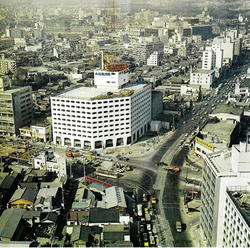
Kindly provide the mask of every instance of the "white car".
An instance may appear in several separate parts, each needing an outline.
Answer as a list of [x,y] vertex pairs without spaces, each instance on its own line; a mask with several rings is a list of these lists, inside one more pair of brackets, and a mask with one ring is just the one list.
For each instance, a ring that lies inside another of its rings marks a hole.
[[151,229],[151,224],[147,224],[147,230],[150,231]]
[[15,165],[17,165],[20,164],[16,161],[14,161],[10,164]]
[[112,158],[108,157],[107,157],[103,160],[108,161],[112,161]]
[[201,170],[195,167],[192,167],[191,170],[193,171],[197,171],[197,172]]

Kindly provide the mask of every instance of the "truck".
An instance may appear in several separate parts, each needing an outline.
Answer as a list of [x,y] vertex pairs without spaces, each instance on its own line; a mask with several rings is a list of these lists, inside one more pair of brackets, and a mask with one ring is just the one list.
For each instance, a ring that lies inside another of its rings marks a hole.
[[182,226],[180,221],[176,221],[176,231],[178,232],[182,232]]
[[71,157],[78,157],[82,155],[80,153],[70,152],[66,152],[66,154],[65,152],[66,156]]
[[162,168],[168,171],[171,171],[176,173],[181,171],[181,169],[175,166],[163,166]]

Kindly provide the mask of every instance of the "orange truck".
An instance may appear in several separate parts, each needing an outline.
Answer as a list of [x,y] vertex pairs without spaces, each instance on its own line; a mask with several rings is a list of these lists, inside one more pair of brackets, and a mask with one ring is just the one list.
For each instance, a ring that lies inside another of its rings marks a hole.
[[82,155],[79,153],[69,152],[64,153],[67,155],[65,156],[72,157],[78,157]]
[[176,172],[180,172],[182,170],[180,168],[173,166],[163,166],[162,168],[168,171]]

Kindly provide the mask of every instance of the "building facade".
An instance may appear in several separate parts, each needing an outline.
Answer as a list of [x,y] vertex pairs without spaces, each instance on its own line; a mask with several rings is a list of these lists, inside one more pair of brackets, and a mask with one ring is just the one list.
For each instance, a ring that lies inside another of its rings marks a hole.
[[19,128],[31,124],[33,117],[33,108],[32,93],[32,89],[31,85],[26,87],[9,87],[8,89],[4,89],[0,90],[0,134],[5,135],[12,136],[19,135]]
[[[234,212],[234,210],[229,203],[228,188],[231,187],[239,188],[248,186],[250,179],[250,163],[249,159],[250,151],[246,143],[240,143],[240,145],[233,145],[231,149],[227,149],[209,154],[206,155],[204,159],[204,165],[202,179],[201,210],[201,226],[202,236],[208,247],[226,247],[235,237],[236,232],[240,233],[244,228],[242,230],[243,224],[243,220],[242,223],[239,217],[236,223],[234,215],[231,219],[229,213]],[[249,242],[249,238],[244,241],[245,236],[242,232],[235,241],[242,239],[241,244]],[[228,233],[234,228],[235,230],[229,236]],[[229,225],[230,229],[225,228]],[[233,245],[229,247],[238,247]]]
[[206,89],[210,89],[215,79],[215,72],[212,70],[204,70],[198,69],[193,72],[190,72],[190,85],[200,85],[202,89],[203,88]]
[[[151,84],[128,84],[125,75],[123,83],[119,83],[119,76],[114,82],[113,87],[109,87],[111,83],[106,80],[106,75],[103,75],[103,83],[99,77],[95,81],[97,88],[92,88],[82,87],[51,98],[52,119],[53,131],[53,139],[55,144],[60,144],[64,146],[79,147],[89,149],[103,149],[111,147],[115,147],[131,145],[148,130],[151,119]],[[96,71],[99,73],[113,73],[109,71],[104,72]],[[107,75],[108,78],[113,75]]]

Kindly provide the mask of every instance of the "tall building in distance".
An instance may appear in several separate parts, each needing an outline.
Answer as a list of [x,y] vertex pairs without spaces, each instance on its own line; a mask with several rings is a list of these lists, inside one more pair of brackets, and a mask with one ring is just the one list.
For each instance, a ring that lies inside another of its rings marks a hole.
[[[217,247],[249,247],[250,241],[250,233],[249,210],[246,208],[249,207],[249,198],[246,198],[249,194],[250,170],[250,160],[249,162],[250,153],[249,144],[245,143],[241,143],[238,145],[233,145],[231,149],[228,149],[206,155],[204,160],[205,164],[203,169],[201,203],[201,228],[204,240],[206,241],[206,246]],[[239,195],[247,195],[244,199],[240,199]]]
[[14,136],[19,135],[19,128],[25,126],[30,125],[32,121],[33,117],[33,109],[32,90],[32,86],[22,87],[11,87],[9,79],[6,75],[5,77],[0,78],[0,134],[3,135]]
[[91,88],[83,87],[67,92],[51,98],[52,119],[53,127],[53,142],[65,146],[79,147],[90,149],[96,149],[114,147],[118,147],[130,145],[136,141],[148,130],[151,119],[151,84],[133,84],[129,83],[129,72],[126,64],[116,63],[108,63],[99,70],[95,70],[94,75],[94,81],[95,87]]

